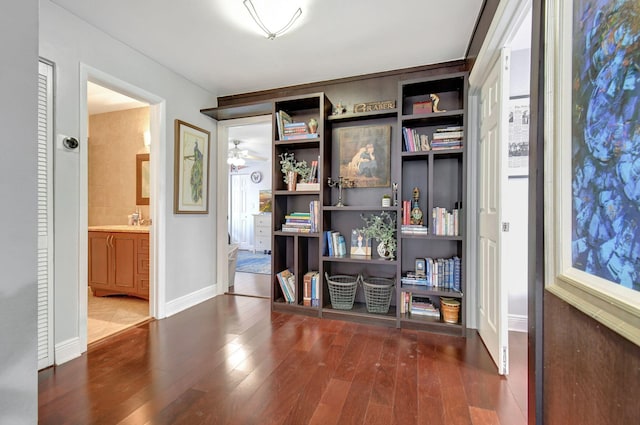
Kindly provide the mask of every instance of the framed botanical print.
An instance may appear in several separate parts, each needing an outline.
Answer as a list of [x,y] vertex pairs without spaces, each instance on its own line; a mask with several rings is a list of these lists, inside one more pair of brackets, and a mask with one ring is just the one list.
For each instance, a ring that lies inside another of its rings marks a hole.
[[208,214],[209,154],[210,136],[209,132],[180,120],[175,120],[175,142],[174,209],[175,214]]

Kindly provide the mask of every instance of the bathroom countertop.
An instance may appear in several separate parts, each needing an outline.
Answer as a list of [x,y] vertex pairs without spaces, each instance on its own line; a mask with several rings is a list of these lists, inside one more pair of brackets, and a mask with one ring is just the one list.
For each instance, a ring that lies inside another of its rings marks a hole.
[[98,226],[89,226],[88,229],[90,231],[115,232],[130,233],[149,233],[150,226],[146,225],[141,225],[137,226],[131,225],[102,225]]

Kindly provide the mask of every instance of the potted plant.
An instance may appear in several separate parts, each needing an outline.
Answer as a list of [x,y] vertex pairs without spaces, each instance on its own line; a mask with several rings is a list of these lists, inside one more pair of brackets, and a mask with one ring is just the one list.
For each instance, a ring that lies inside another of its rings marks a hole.
[[377,250],[379,255],[384,258],[393,259],[397,248],[397,242],[395,237],[396,227],[396,220],[390,213],[383,211],[379,215],[361,216],[366,225],[359,230],[367,237],[375,239],[379,242]]
[[284,181],[288,186],[288,190],[295,190],[295,186],[299,175],[303,180],[307,179],[311,171],[306,161],[296,161],[294,153],[290,152],[280,154],[280,163]]

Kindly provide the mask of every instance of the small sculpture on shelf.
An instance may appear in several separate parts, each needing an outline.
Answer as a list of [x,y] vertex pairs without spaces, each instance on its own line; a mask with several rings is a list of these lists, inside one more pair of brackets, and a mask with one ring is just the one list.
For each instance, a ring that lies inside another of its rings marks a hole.
[[343,198],[342,194],[343,188],[348,188],[353,186],[353,181],[349,179],[339,176],[338,180],[328,177],[327,183],[330,188],[338,187],[339,190],[338,195],[338,200],[335,206],[338,207],[344,207]]
[[316,133],[318,126],[318,122],[315,118],[311,118],[308,123],[307,126],[308,124],[309,133]]
[[423,213],[419,205],[419,197],[420,195],[418,187],[414,187],[413,192],[413,199],[411,212],[410,217],[410,224],[415,225],[423,225]]
[[446,112],[446,110],[442,109],[443,110],[439,109],[439,103],[440,99],[438,95],[434,94],[430,94],[430,97],[433,103],[433,107],[432,105],[433,111],[435,113],[442,112]]
[[341,115],[345,113],[346,113],[346,109],[342,104],[340,100],[336,106],[335,106],[333,111],[333,115]]

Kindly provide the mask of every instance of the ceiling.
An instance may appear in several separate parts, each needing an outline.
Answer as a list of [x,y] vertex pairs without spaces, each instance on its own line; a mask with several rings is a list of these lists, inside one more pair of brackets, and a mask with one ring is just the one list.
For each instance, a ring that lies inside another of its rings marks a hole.
[[[483,0],[448,0],[444,1],[410,0],[395,1],[379,0],[253,0],[256,10],[271,30],[276,30],[289,20],[298,6],[302,8],[302,15],[288,32],[271,41],[262,35],[240,0],[192,0],[186,1],[164,0],[51,0],[68,11],[217,96],[223,96],[443,62],[464,58]],[[270,11],[278,11],[275,24],[266,14]]]

